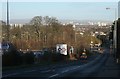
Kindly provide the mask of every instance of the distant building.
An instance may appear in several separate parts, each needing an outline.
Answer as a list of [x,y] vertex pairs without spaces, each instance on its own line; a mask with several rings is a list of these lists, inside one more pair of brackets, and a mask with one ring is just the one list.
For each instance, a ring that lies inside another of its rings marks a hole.
[[100,32],[100,35],[107,35],[103,32]]
[[107,24],[103,22],[98,22],[98,24],[97,22],[98,26],[106,26]]
[[9,28],[12,29],[16,27],[21,27],[19,28],[23,27],[23,24],[10,24],[11,27]]

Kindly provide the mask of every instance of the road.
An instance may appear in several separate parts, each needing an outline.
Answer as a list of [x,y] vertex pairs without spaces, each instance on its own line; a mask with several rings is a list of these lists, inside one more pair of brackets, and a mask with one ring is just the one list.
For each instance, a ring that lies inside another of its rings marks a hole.
[[52,65],[44,67],[38,67],[28,68],[16,70],[6,71],[4,72],[3,70],[3,79],[6,78],[17,78],[15,77],[23,78],[23,77],[35,79],[44,79],[42,78],[48,79],[60,77],[72,77],[76,78],[83,77],[95,76],[97,72],[101,69],[102,69],[102,68],[108,57],[109,50],[107,49],[106,49],[103,54],[98,54],[97,56],[93,56],[89,57],[87,61],[83,62],[82,60],[79,60],[68,63],[67,62],[65,63],[61,63],[54,65]]

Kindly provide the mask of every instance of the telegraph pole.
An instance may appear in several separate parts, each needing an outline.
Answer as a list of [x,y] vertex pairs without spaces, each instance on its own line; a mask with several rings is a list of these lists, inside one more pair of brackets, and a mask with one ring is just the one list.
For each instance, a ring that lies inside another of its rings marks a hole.
[[8,0],[7,1],[7,41],[9,41],[9,35],[10,37],[9,30],[10,26],[9,25],[9,5]]
[[113,35],[113,43],[112,47],[113,45],[113,50],[115,55],[115,59],[116,63],[118,63],[117,52],[117,8],[105,8],[108,10],[109,9],[113,9],[115,13],[114,12],[115,16],[115,21],[113,22],[115,22],[114,26]]

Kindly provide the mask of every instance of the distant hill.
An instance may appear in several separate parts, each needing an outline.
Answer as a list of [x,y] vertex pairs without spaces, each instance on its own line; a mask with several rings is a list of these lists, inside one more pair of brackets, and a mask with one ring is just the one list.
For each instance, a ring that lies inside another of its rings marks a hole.
[[64,23],[68,23],[72,22],[75,23],[88,24],[88,22],[94,22],[92,23],[103,22],[108,24],[112,24],[112,21],[108,21],[98,20],[60,20],[60,22]]
[[[96,20],[75,20],[63,19],[57,19],[62,23],[67,23],[71,22],[78,23],[82,23],[87,24],[89,22],[101,22],[112,23],[112,21],[108,21]],[[29,23],[31,19],[11,19],[10,22],[10,24],[24,24]]]
[[9,23],[14,24],[25,24],[30,22],[30,19],[13,19],[9,21],[11,22]]
[[[25,24],[30,22],[30,19],[11,19],[10,22],[10,24]],[[5,20],[4,22],[6,22]]]

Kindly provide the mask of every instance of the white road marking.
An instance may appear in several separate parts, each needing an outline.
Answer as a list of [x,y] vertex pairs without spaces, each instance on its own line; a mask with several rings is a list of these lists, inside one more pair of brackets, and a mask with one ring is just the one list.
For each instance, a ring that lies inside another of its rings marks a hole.
[[70,70],[65,70],[65,72],[68,72]]
[[30,70],[28,71],[24,71],[25,73],[28,72],[33,72],[37,70]]
[[51,78],[59,75],[60,74],[55,74],[49,77],[50,78]]
[[13,73],[11,74],[9,74],[1,77],[6,77],[19,74],[21,73]]
[[65,70],[63,71],[61,72],[63,73],[68,72],[70,70]]
[[[16,75],[21,74],[22,73],[14,73],[10,74],[9,74],[1,77],[6,77]],[[35,71],[37,70],[30,70],[28,71],[23,71],[26,73]]]
[[77,69],[77,67],[76,67],[74,68],[70,69],[73,70]]
[[65,73],[65,71],[60,72],[63,73]]
[[80,67],[81,66],[79,66],[66,70],[65,70],[60,73],[64,73],[69,71],[74,70]]
[[53,70],[47,70],[45,71],[40,71],[43,73],[49,72]]
[[77,68],[81,67],[81,65],[76,67],[79,67]]

